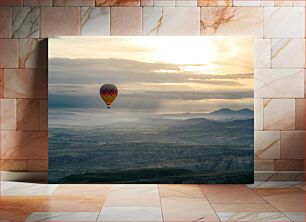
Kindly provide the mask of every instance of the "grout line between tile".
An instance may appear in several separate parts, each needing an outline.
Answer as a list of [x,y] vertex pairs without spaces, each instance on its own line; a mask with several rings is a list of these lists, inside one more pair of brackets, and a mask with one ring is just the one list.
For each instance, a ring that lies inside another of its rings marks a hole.
[[201,188],[200,189],[200,185],[198,185],[198,187],[200,190],[203,196],[208,202],[211,207],[215,213],[217,217],[219,220],[220,221],[222,221],[218,214],[214,208],[209,200],[205,195],[205,194]]
[[107,193],[104,198],[104,201],[99,212],[97,216],[96,221],[98,221],[100,215],[104,206],[105,202],[107,198],[107,197],[111,191],[111,189],[113,185],[112,183],[111,185],[108,192]]
[[159,195],[160,207],[161,211],[162,221],[164,221],[164,217],[163,212],[161,198],[160,193],[160,189],[159,184],[157,184],[158,194]]

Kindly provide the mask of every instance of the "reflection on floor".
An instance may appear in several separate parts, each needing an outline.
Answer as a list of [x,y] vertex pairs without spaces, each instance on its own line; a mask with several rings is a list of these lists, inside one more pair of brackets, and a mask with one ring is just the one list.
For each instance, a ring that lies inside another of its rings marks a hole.
[[248,186],[244,185],[97,185],[53,185],[10,182],[1,182],[0,217],[0,221],[108,221],[126,221],[130,222],[139,221],[167,221],[172,222],[185,221],[253,221],[305,221],[305,195],[303,182],[257,182],[253,185]]

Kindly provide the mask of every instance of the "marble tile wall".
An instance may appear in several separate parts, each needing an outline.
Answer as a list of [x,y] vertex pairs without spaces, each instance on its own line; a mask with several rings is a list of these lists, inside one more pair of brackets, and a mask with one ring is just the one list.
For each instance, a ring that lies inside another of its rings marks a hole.
[[[47,113],[48,109],[47,96],[47,42],[45,38],[61,35],[79,36],[140,35],[220,35],[233,36],[246,35],[255,37],[254,71],[255,75],[255,167],[257,179],[268,179],[292,180],[301,179],[304,161],[305,111],[305,1],[301,0],[0,0],[0,102],[1,156],[0,161],[1,171],[26,171],[35,172],[46,171],[48,167],[47,156]],[[165,198],[162,204],[169,204]]]

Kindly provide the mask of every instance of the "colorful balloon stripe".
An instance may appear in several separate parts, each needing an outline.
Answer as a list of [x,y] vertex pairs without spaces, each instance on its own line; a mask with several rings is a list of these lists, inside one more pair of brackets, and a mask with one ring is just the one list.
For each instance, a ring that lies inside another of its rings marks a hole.
[[112,84],[105,84],[101,86],[100,91],[100,95],[104,102],[106,103],[108,109],[111,105],[113,101],[114,101],[118,94],[118,90],[116,86]]

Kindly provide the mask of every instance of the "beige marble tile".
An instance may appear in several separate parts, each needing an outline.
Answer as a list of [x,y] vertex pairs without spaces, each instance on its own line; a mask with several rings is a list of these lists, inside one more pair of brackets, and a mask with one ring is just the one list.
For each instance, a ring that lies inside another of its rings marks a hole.
[[1,126],[1,130],[16,130],[16,100],[14,99],[1,99],[0,102],[1,113],[0,114],[1,120],[0,122]]
[[197,0],[176,0],[176,6],[189,7],[196,7],[197,5]]
[[0,69],[0,99],[4,98],[3,97],[3,69]]
[[78,197],[82,198],[83,197],[87,197],[93,199],[98,199],[105,200],[105,198],[109,192],[111,188],[112,184],[63,184],[58,186],[58,187],[52,195],[54,197]]
[[254,184],[249,184],[248,187],[252,188],[250,189],[261,188],[296,188],[303,189],[304,183],[304,181],[255,181]]
[[283,212],[285,215],[293,221],[296,222],[304,222],[305,220],[305,212]]
[[286,188],[275,188],[271,189],[255,189],[258,194],[259,194],[267,201],[282,212],[304,212],[305,206],[305,193],[304,191],[300,189]]
[[47,73],[47,69],[5,69],[4,72],[4,97],[7,98],[47,98],[48,92]]
[[22,6],[23,4],[23,0],[1,0],[0,3],[0,7],[15,6]]
[[254,146],[255,158],[258,159],[262,159],[266,160],[273,159],[280,159],[280,132],[278,131],[255,131],[254,138]]
[[12,15],[11,8],[9,7],[0,7],[0,38],[11,38],[11,27]]
[[306,98],[306,68],[304,71],[304,98]]
[[3,69],[0,69],[0,99],[4,98],[3,97]]
[[168,35],[174,36],[172,35],[200,35],[200,20],[199,22],[200,14],[200,9],[196,7],[163,7],[165,8],[159,7],[143,7],[143,35],[159,35],[163,36]]
[[201,35],[236,35],[238,34],[244,36],[246,35],[255,37],[256,38],[262,38],[263,34],[263,9],[260,7],[201,7]]
[[205,196],[211,204],[218,204],[216,203],[223,204],[227,204],[240,203],[240,204],[244,203],[248,204],[253,203],[253,204],[258,203],[266,203],[261,197],[252,190],[245,185],[231,185],[227,184],[225,185],[220,184],[216,185],[199,185]]
[[274,0],[261,0],[261,6],[267,7],[271,6],[272,8],[274,5]]
[[48,130],[48,100],[46,99],[41,99],[40,102],[40,112],[39,119],[40,117],[39,126],[40,130]]
[[298,7],[305,7],[306,6],[306,2],[303,0],[293,0],[293,6]]
[[7,197],[1,196],[0,202],[1,208],[0,220],[2,221],[6,221],[17,222],[25,221],[30,214],[37,209],[42,202],[42,201],[46,199],[48,197],[26,197],[22,196],[14,197]]
[[171,7],[175,6],[175,4],[176,0],[153,0],[153,6],[156,7],[164,7],[171,6],[169,7],[173,6]]
[[216,212],[277,212],[278,210],[270,204],[266,203],[261,203],[263,204],[212,204],[212,206]]
[[305,135],[305,131],[282,131],[281,134],[281,159],[304,159],[304,151],[305,145],[304,141]]
[[95,6],[95,0],[53,0],[53,6]]
[[236,7],[243,6],[248,7],[255,6],[259,7],[261,3],[261,1],[259,0],[233,0],[233,6]]
[[70,222],[76,221],[83,222],[89,222],[96,221],[97,218],[99,214],[99,212],[34,212],[27,218],[26,222],[40,221],[59,222],[57,221],[65,222],[63,221]]
[[24,4],[24,6],[52,6],[52,0],[23,0]]
[[254,163],[254,167],[255,171],[273,171],[274,169],[274,160],[259,160],[255,159]]
[[19,68],[47,68],[47,40],[31,39],[20,39],[19,42]]
[[224,7],[231,6],[233,5],[233,1],[231,0],[198,0],[198,6],[206,7],[211,6],[215,6]]
[[303,39],[272,39],[272,67],[275,68],[304,68],[305,66],[305,40]]
[[255,116],[254,123],[254,129],[257,130],[263,130],[263,99],[254,99],[254,118]]
[[254,177],[255,181],[303,181],[304,179],[304,175],[303,171],[256,171],[256,174],[255,172]]
[[119,7],[117,6],[127,7],[140,6],[140,0],[96,0],[96,6],[113,6],[113,7],[115,6]]
[[124,35],[126,36],[131,35],[135,36],[142,35],[142,8],[140,7],[112,7],[111,10],[111,17],[110,24],[111,34],[112,36],[117,35]]
[[264,7],[264,37],[267,38],[304,38],[305,26],[305,10],[300,7]]
[[305,99],[296,99],[295,102],[295,129],[298,130],[304,130],[305,128]]
[[17,130],[39,130],[39,119],[40,107],[40,103],[39,99],[18,99],[17,102]]
[[150,222],[159,221],[163,221],[161,209],[160,207],[103,207],[101,211],[97,220],[98,221],[117,221],[117,222],[121,221],[132,222],[130,221],[137,222],[135,221],[143,222],[147,221]]
[[293,99],[264,99],[264,130],[291,130],[295,128],[295,100]]
[[275,160],[275,170],[280,171],[303,171],[304,169],[304,161],[302,160]]
[[293,0],[274,0],[274,6],[277,7],[288,7],[293,6]]
[[140,2],[141,6],[153,6],[154,2],[153,4],[154,0],[141,0],[141,4]]
[[110,34],[110,8],[108,7],[82,7],[81,10],[81,35],[86,36],[109,36]]
[[160,29],[164,22],[164,9],[160,7],[144,7],[143,10],[143,22],[142,20],[143,28],[143,35],[155,35],[160,33]]
[[104,206],[107,207],[159,207],[160,205],[160,201],[159,196],[158,189],[157,185],[113,185],[110,192],[106,198]]
[[39,8],[37,7],[13,7],[12,12],[12,37],[15,38],[39,38],[39,27],[40,15]]
[[19,172],[23,172],[27,170],[27,160],[6,160],[2,159],[4,160],[0,160],[0,169],[3,171],[10,171]]
[[48,171],[48,161],[47,159],[45,160],[27,160],[27,171],[32,172],[43,172]]
[[209,202],[204,198],[186,198],[170,197],[168,198],[161,198],[161,202],[163,213],[163,217],[164,221],[170,221],[168,222],[177,221],[211,221],[209,222],[215,221],[219,221],[219,220]]
[[47,159],[48,155],[48,133],[39,131],[1,131],[1,156],[7,159]]
[[271,222],[269,221],[281,222],[283,221],[288,222],[291,220],[283,214],[279,212],[220,212],[222,213],[218,213],[218,215],[222,222],[225,221],[231,221],[235,222],[240,221],[249,221],[247,222],[254,221],[260,221]]
[[[20,196],[29,197],[35,199],[35,197],[44,196],[50,196],[59,185],[55,184],[32,183],[27,182],[7,181],[1,181],[1,191],[2,197],[5,196]],[[24,174],[23,175],[31,176],[36,176],[39,174],[28,172],[30,173],[24,172],[23,172],[18,175]],[[1,176],[5,175],[6,177],[10,173],[4,173],[2,172]],[[41,175],[45,175],[45,173],[38,173]]]
[[179,197],[184,198],[204,198],[204,196],[199,187],[197,186],[199,185],[188,185],[182,184],[184,185],[166,184],[162,184],[158,185],[159,189],[159,193],[161,198]]
[[271,68],[271,40],[269,39],[255,39],[254,52],[254,67],[257,68]]
[[0,39],[0,68],[18,68],[18,40],[14,39]]
[[62,197],[56,196],[51,195],[46,201],[44,201],[37,211],[40,212],[97,212],[102,208],[104,199],[100,199],[83,196],[66,196]]
[[254,86],[255,98],[303,98],[304,94],[304,81],[303,83],[304,75],[304,69],[255,69],[255,79]]
[[80,8],[78,7],[42,7],[41,10],[41,38],[45,38],[57,36],[71,36],[80,35],[81,22],[80,17]]

